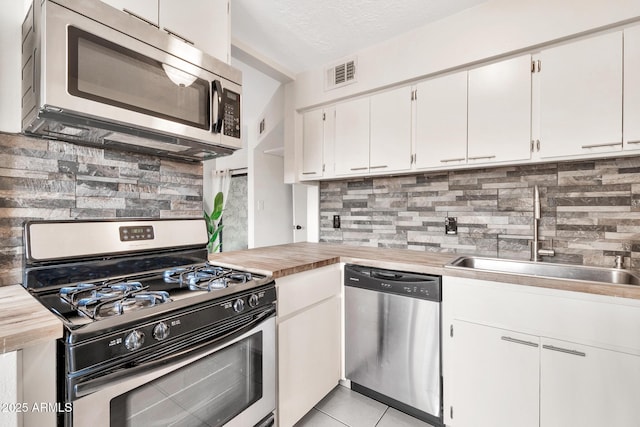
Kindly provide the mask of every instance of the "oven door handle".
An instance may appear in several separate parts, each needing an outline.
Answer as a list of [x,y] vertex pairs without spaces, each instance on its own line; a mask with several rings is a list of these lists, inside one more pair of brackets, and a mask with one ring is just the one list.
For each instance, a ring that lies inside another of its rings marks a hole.
[[144,375],[162,366],[192,358],[196,359],[203,357],[216,350],[225,346],[244,334],[248,332],[256,326],[275,314],[275,306],[259,314],[251,321],[239,329],[227,333],[219,337],[213,342],[207,342],[191,348],[148,362],[133,367],[122,370],[94,379],[79,383],[74,386],[74,390],[75,398],[79,398],[96,392],[108,385],[110,386],[126,380],[131,380]]

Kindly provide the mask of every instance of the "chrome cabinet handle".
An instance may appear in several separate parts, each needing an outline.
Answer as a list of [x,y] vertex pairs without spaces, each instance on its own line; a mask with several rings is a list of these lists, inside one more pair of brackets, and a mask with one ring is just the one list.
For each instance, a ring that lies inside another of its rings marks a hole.
[[152,26],[159,29],[159,25],[158,25],[151,21],[129,10],[125,8],[123,8],[123,11],[128,14]]
[[459,161],[463,161],[466,159],[464,158],[453,158],[451,159],[443,159],[439,161],[442,163],[455,162]]
[[473,160],[492,159],[496,157],[495,155],[492,155],[488,156],[484,156],[468,157],[468,160]]
[[622,145],[622,142],[615,142],[611,143],[596,144],[586,145],[582,145],[582,148],[585,149],[596,148],[605,147],[609,147],[613,146]]
[[539,347],[539,344],[534,342],[522,340],[514,338],[507,336],[502,336],[501,339],[508,342],[524,345],[532,347]]
[[370,166],[369,169],[375,169],[386,168],[389,166],[385,165],[380,165],[378,166]]
[[631,145],[632,144],[640,144],[640,140],[634,140],[632,141],[627,141],[627,144]]
[[370,167],[359,167],[355,168],[350,168],[351,171],[365,170],[369,168]]
[[162,28],[169,34],[191,45],[194,45],[194,42],[169,29],[166,27]]
[[558,347],[551,345],[543,345],[543,349],[545,349],[553,351],[565,353],[582,357],[586,357],[586,353],[575,350],[567,349]]
[[309,175],[316,174],[316,172],[302,172],[303,175]]

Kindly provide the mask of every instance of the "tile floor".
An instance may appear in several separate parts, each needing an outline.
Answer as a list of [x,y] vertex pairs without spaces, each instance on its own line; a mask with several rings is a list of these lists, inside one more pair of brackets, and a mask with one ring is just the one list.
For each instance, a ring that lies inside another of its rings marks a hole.
[[416,419],[384,404],[353,391],[346,387],[339,385],[293,427],[415,427],[431,427],[431,425]]

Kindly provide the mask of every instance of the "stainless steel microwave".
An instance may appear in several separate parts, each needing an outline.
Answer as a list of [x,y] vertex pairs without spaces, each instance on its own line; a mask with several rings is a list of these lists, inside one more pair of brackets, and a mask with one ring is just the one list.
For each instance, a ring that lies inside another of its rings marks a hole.
[[98,0],[34,0],[22,26],[22,128],[24,133],[86,145],[144,153],[190,161],[198,161],[229,154],[241,147],[241,72],[177,38]]

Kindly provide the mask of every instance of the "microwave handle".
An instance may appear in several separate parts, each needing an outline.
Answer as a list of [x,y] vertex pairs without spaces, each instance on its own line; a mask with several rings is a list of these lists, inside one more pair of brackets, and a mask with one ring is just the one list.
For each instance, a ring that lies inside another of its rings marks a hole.
[[194,347],[151,361],[123,370],[119,370],[101,377],[76,384],[73,388],[76,399],[98,391],[108,385],[141,376],[160,367],[166,366],[170,363],[174,363],[196,357],[200,357],[214,352],[219,348],[221,348],[234,341],[239,337],[248,332],[267,319],[275,315],[275,308],[269,308],[256,316],[255,318],[238,329],[227,333],[218,338],[213,341],[208,341]]
[[220,80],[214,80],[212,83],[212,102],[214,102],[217,97],[217,114],[212,107],[212,133],[221,133],[223,125],[223,121],[224,113],[223,109],[222,92],[222,86]]

